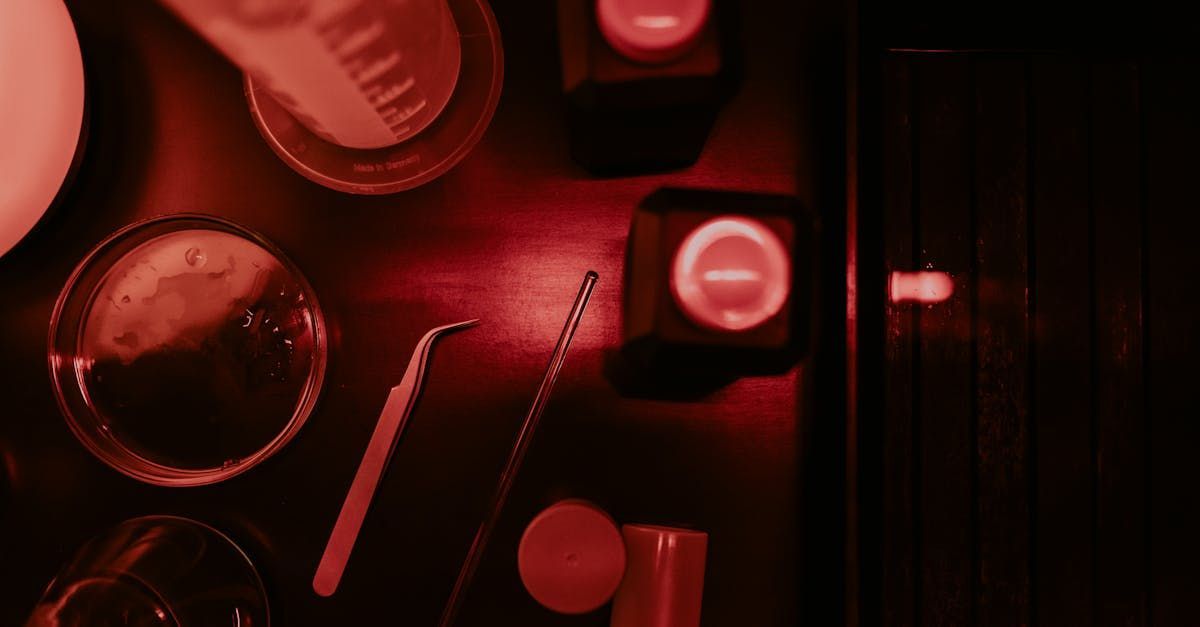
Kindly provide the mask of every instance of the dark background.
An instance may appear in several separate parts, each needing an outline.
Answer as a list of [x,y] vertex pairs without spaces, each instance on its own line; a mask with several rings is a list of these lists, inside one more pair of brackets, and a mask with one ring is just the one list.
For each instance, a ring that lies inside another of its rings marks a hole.
[[[852,32],[851,232],[859,297],[853,347],[856,406],[850,416],[849,549],[858,557],[847,562],[848,625],[1076,625],[1167,626],[1200,624],[1200,488],[1194,450],[1200,431],[1194,404],[1198,367],[1196,274],[1200,267],[1195,176],[1200,167],[1200,80],[1196,25],[1176,2],[1083,4],[1027,1],[960,3],[931,0],[899,3],[862,0]],[[953,274],[955,295],[937,305],[888,304],[883,296],[887,272],[935,268]]]
[[[757,1],[743,8],[744,82],[718,120],[699,163],[683,171],[652,176],[596,180],[569,160],[559,82],[554,13],[551,2],[496,1],[506,56],[505,89],[490,129],[473,153],[444,177],[416,190],[384,197],[357,197],[326,190],[290,171],[261,140],[248,115],[239,72],[152,1],[68,1],[80,38],[88,79],[89,137],[77,179],[41,226],[0,262],[1,450],[10,485],[0,502],[0,625],[19,624],[56,571],[80,544],[107,525],[138,515],[169,512],[205,521],[228,533],[249,552],[266,582],[276,625],[434,624],[583,274],[593,268],[602,276],[538,435],[459,624],[606,625],[608,609],[573,618],[551,614],[529,599],[516,576],[515,549],[520,530],[537,511],[562,497],[591,498],[619,521],[691,525],[711,534],[703,616],[706,625],[792,625],[803,615],[831,625],[840,609],[842,421],[835,402],[842,396],[837,367],[814,384],[810,360],[783,376],[743,379],[696,403],[622,399],[602,376],[603,355],[618,344],[625,235],[635,203],[663,184],[796,194],[840,234],[840,113],[840,8]],[[209,213],[239,222],[277,243],[305,273],[321,299],[331,331],[331,365],[319,406],[292,444],[251,472],[215,486],[174,490],[140,484],[102,465],[74,440],[56,408],[46,371],[45,338],[52,304],[73,265],[108,233],[137,219],[179,212]],[[337,595],[323,600],[310,591],[312,573],[389,387],[398,382],[415,342],[430,326],[479,316],[484,325],[447,338],[436,347],[426,389],[378,492]],[[835,404],[817,413],[816,384]],[[831,304],[839,311],[840,274],[834,271]],[[840,235],[831,244],[836,267]]]

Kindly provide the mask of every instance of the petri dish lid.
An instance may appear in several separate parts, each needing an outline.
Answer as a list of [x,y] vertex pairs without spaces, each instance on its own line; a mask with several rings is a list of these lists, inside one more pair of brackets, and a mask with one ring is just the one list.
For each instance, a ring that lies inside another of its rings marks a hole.
[[140,480],[159,485],[198,485],[218,482],[247,470],[275,452],[294,436],[314,408],[324,375],[327,348],[323,318],[313,290],[294,265],[271,243],[238,225],[210,216],[179,215],[152,219],[124,228],[101,243],[76,268],[57,301],[51,320],[48,357],[57,400],[72,431],[89,450],[115,469]]
[[487,0],[447,0],[461,39],[461,61],[454,91],[444,108],[430,124],[414,136],[393,146],[370,149],[347,148],[325,141],[298,122],[288,110],[263,89],[247,74],[244,78],[245,92],[252,117],[260,133],[274,152],[296,172],[316,183],[341,192],[369,195],[389,194],[412,189],[440,177],[460,162],[478,143],[491,121],[498,103],[503,83],[503,50],[499,28]]
[[55,200],[75,166],[83,139],[85,100],[84,70],[79,44],[71,17],[63,3],[55,0],[4,0],[0,5],[0,139],[0,172],[5,173],[0,189],[0,256],[4,255],[32,230]]

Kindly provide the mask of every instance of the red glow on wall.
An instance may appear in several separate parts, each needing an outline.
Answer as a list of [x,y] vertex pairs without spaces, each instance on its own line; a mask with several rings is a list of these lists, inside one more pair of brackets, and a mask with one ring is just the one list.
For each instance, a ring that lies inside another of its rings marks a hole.
[[890,274],[889,289],[889,297],[891,302],[896,303],[908,302],[931,303],[937,303],[947,300],[954,293],[953,278],[948,273],[937,271],[907,272],[895,271]]
[[746,217],[724,216],[703,223],[684,239],[676,252],[671,271],[671,290],[676,302],[687,317],[701,326],[722,331],[739,331],[752,328],[766,321],[780,311],[789,294],[791,277],[790,259],[785,247],[777,235],[761,222]]

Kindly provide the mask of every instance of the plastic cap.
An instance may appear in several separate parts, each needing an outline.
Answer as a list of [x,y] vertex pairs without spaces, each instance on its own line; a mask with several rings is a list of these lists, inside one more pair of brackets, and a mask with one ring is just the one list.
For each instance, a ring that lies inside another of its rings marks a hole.
[[538,514],[527,527],[520,541],[518,552],[518,568],[522,582],[533,598],[548,609],[565,614],[580,614],[597,609],[611,598],[620,582],[625,568],[625,550],[620,531],[606,512],[586,501],[571,499],[556,503]]

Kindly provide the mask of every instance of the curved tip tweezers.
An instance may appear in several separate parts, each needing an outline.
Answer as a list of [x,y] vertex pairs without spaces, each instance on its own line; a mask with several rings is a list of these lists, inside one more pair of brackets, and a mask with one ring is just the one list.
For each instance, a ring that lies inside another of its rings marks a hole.
[[330,596],[335,592],[374,494],[422,388],[433,343],[440,335],[479,324],[478,318],[434,328],[427,332],[418,343],[400,383],[391,390],[345,500],[317,569],[313,582],[313,589],[320,596]]

